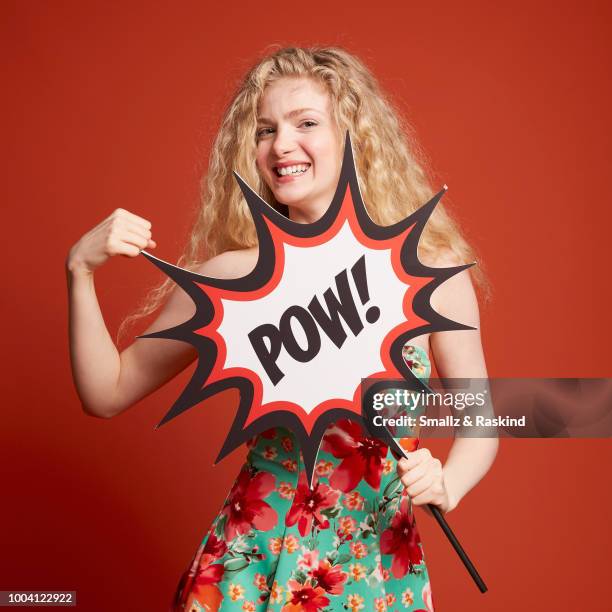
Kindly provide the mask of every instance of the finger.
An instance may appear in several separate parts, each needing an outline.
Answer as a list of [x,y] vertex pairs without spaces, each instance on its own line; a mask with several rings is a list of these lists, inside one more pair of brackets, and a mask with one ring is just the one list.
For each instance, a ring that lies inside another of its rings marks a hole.
[[146,240],[148,246],[148,241],[152,239],[152,235],[151,230],[140,225],[129,219],[118,218],[114,220],[113,226],[111,231],[121,237],[126,231],[128,231],[136,235],[142,236],[142,238]]
[[413,503],[416,505],[421,505],[431,503],[439,507],[441,510],[446,511],[448,504],[448,496],[443,484],[435,480],[427,489],[411,498]]
[[[407,489],[418,482],[423,478],[427,476],[431,477],[431,481],[434,483],[440,483],[442,480],[442,463],[436,458],[432,457],[429,455],[423,462],[406,472],[400,476],[402,482]],[[413,489],[409,489],[409,492],[412,496],[418,494],[418,491],[414,491]]]
[[422,493],[412,498],[411,499],[413,506],[427,506],[427,504],[432,504],[438,506],[440,501],[439,496],[435,494],[429,489]]
[[149,239],[144,237],[140,234],[133,232],[129,230],[124,230],[121,236],[122,240],[127,243],[136,246],[141,250],[146,248],[149,243]]
[[155,240],[152,239],[152,235],[150,230],[144,228],[130,221],[129,221],[124,228],[136,235],[142,236],[146,243],[145,247],[140,248],[156,248],[157,244]]
[[147,238],[151,238],[152,236],[151,227],[148,228],[130,219],[120,219],[121,226],[134,232],[142,235]]
[[404,470],[408,470],[417,465],[429,457],[431,457],[431,454],[428,449],[423,448],[413,451],[407,453],[407,457],[403,458],[399,462]]
[[125,220],[128,220],[146,229],[150,229],[152,225],[151,222],[125,209],[119,208],[114,211],[115,215]]
[[137,246],[125,242],[123,243],[119,243],[119,245],[112,254],[119,254],[123,256],[130,257],[135,257],[139,255],[141,251]]
[[434,481],[434,475],[428,473],[405,489],[409,496],[413,499],[421,495],[426,491],[431,488]]
[[405,486],[409,486],[424,476],[429,470],[429,462],[423,462],[410,469],[405,471],[400,469],[399,474],[402,482]]

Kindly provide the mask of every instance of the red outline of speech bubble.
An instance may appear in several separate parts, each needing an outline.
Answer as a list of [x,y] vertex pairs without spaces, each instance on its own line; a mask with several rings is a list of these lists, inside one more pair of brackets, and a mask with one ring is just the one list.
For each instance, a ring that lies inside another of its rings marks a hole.
[[357,241],[371,250],[388,249],[391,253],[391,264],[397,278],[407,285],[402,305],[407,320],[387,331],[380,348],[383,370],[367,373],[367,378],[406,378],[417,388],[428,389],[412,372],[402,359],[402,348],[409,339],[428,332],[475,329],[444,317],[432,309],[430,298],[435,288],[450,277],[470,267],[475,263],[446,268],[433,268],[423,265],[418,258],[417,247],[420,236],[436,205],[445,192],[446,187],[410,216],[391,226],[378,226],[369,217],[360,194],[350,138],[347,131],[342,167],[335,195],[326,213],[313,224],[294,223],[263,200],[234,172],[253,217],[259,242],[259,253],[256,267],[247,275],[237,279],[218,279],[197,274],[165,262],[144,251],[143,255],[173,279],[194,301],[197,311],[192,319],[170,329],[140,336],[144,338],[165,338],[189,342],[198,352],[197,367],[185,389],[157,427],[162,425],[209,397],[229,388],[236,388],[241,393],[237,414],[215,463],[255,435],[273,427],[285,427],[293,431],[299,440],[308,481],[312,481],[317,452],[328,424],[347,417],[365,426],[360,406],[361,376],[356,381],[352,399],[330,397],[308,412],[295,401],[263,403],[263,381],[254,370],[242,367],[224,368],[227,349],[224,339],[218,330],[224,313],[222,300],[252,301],[269,295],[279,285],[284,269],[284,244],[305,247],[320,245],[333,239],[347,221]]

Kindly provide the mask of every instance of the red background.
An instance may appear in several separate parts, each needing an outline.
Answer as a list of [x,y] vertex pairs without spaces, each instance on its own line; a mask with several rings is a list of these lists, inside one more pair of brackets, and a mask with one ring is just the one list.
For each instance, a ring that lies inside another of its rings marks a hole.
[[[4,134],[3,159],[3,404],[0,438],[2,498],[0,589],[75,589],[82,611],[165,610],[178,579],[223,502],[244,457],[243,450],[211,467],[234,414],[234,394],[213,399],[156,431],[152,430],[182,390],[192,368],[121,416],[107,421],[84,416],[71,381],[67,345],[67,307],[63,262],[72,243],[119,206],[152,220],[157,255],[172,262],[185,240],[211,141],[236,81],[267,44],[340,44],[362,56],[407,114],[449,193],[444,197],[481,253],[493,283],[494,301],[482,309],[482,329],[490,376],[610,377],[608,302],[609,262],[610,7],[603,2],[444,2],[260,4],[223,3],[211,9],[202,2],[4,2],[1,9]],[[419,519],[438,610],[609,610],[609,440],[503,441],[493,470],[448,518],[489,585],[490,593],[479,594],[434,522],[424,514]],[[110,333],[160,275],[146,259],[115,258],[97,272],[96,287]],[[429,447],[442,457],[449,443],[436,441]]]

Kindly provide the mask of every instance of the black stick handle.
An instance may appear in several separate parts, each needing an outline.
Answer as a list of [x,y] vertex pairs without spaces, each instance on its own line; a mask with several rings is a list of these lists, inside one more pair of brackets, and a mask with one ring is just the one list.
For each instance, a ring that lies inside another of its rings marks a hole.
[[[428,504],[428,507],[431,511],[434,517],[443,531],[481,592],[486,593],[487,587],[443,516],[439,508],[432,504]],[[366,428],[376,437],[385,441],[389,446],[396,459],[399,461],[401,457],[408,458],[407,452],[394,437],[385,425],[377,426],[373,426],[374,421],[373,418],[375,414],[372,402],[362,400],[362,409]],[[367,392],[372,392],[376,389],[376,385],[372,385]]]
[[439,508],[433,504],[428,504],[428,507],[431,511],[434,517],[444,532],[453,547],[478,587],[481,593],[485,593],[487,591],[487,587],[473,564],[469,558],[442,514]]
[[[489,590],[481,577],[444,517],[438,507],[433,504],[427,504],[434,517],[443,531],[466,568],[482,594]],[[389,431],[385,428],[387,435],[387,439],[396,455],[398,459],[402,457],[408,458],[406,450],[393,437]]]

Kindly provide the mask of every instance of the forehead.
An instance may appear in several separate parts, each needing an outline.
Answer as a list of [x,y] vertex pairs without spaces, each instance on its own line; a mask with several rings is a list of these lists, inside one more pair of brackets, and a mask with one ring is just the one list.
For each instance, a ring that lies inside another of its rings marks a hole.
[[265,89],[259,103],[258,110],[260,116],[271,118],[274,114],[279,119],[286,113],[299,108],[312,108],[325,114],[329,113],[330,98],[329,94],[323,85],[309,78],[301,77],[297,78],[291,77],[282,77],[269,84]]

